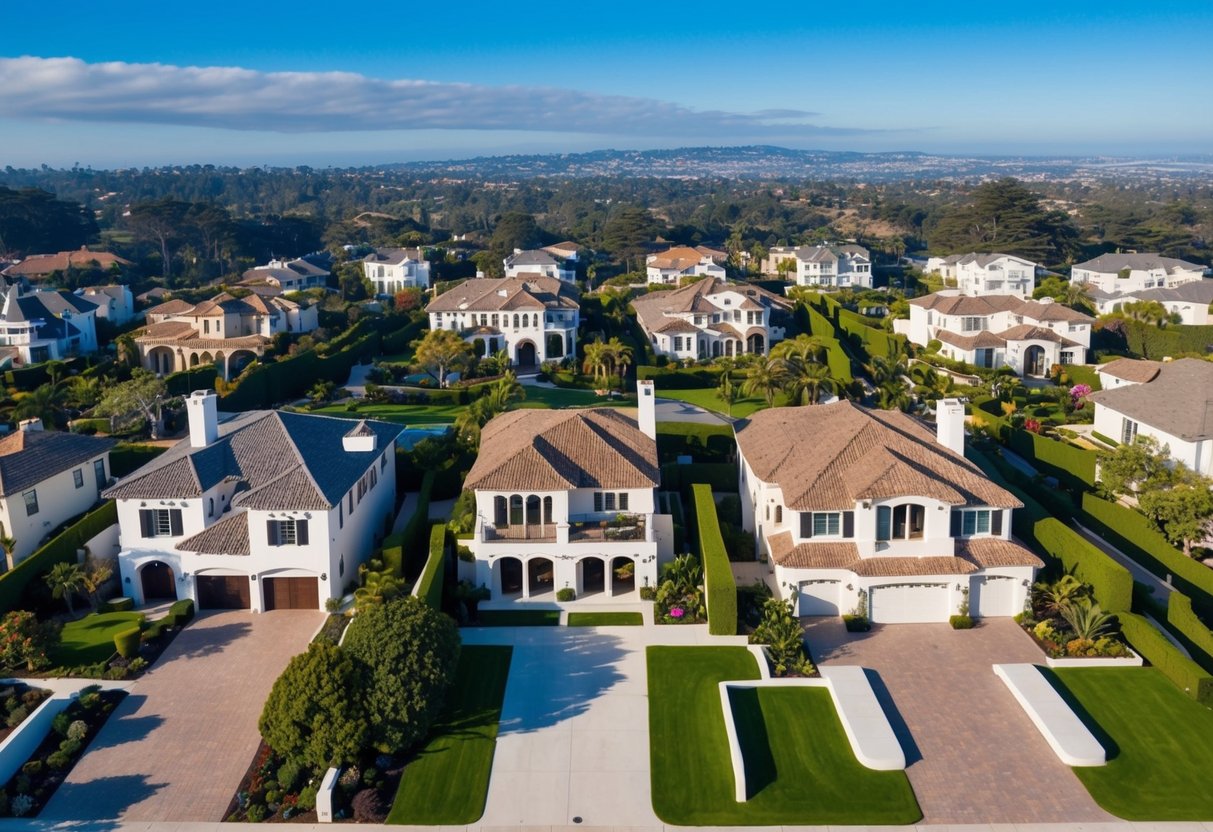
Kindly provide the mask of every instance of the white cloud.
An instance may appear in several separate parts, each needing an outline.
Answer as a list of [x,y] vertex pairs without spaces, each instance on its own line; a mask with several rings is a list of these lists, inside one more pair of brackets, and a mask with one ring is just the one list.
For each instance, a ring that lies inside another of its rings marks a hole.
[[818,114],[796,109],[767,110],[754,113],[694,110],[671,102],[545,87],[493,86],[413,80],[383,80],[347,72],[267,72],[231,67],[184,67],[155,63],[88,63],[76,58],[24,57],[0,59],[0,116],[78,121],[183,125],[286,133],[426,129],[461,130],[517,130],[596,134],[758,139],[860,134],[876,131],[820,126],[809,121]]

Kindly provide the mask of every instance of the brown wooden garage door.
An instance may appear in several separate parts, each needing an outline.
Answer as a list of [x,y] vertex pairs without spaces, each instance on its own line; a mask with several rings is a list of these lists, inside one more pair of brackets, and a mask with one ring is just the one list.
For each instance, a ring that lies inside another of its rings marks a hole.
[[224,576],[204,575],[196,577],[199,605],[203,609],[250,609],[250,597],[249,578],[245,576]]
[[318,580],[313,577],[279,577],[264,579],[265,610],[284,609],[319,609],[319,601]]

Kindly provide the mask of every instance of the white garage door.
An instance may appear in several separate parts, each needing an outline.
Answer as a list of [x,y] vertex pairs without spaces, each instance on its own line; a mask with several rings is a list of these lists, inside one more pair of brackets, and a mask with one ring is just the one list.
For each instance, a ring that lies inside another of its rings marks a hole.
[[869,604],[871,620],[876,623],[911,623],[946,622],[953,611],[949,607],[949,586],[945,584],[914,584],[910,585],[880,586],[870,589]]
[[835,580],[802,581],[799,586],[799,616],[836,616],[840,615],[839,604],[841,581]]
[[1018,590],[1022,587],[1019,579],[1002,576],[986,576],[975,579],[972,584],[970,604],[971,614],[976,617],[1000,617],[1013,616],[1022,611],[1022,604]]

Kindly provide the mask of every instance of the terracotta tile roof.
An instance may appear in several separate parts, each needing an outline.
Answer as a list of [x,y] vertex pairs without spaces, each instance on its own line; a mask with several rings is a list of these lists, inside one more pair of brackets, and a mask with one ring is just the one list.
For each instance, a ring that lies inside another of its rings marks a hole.
[[426,312],[489,311],[536,309],[579,309],[577,289],[569,283],[558,279],[536,274],[497,279],[493,278],[480,278],[466,281],[440,295],[428,304]]
[[828,404],[775,408],[761,411],[737,424],[737,439],[740,452],[758,478],[782,488],[785,505],[792,510],[850,510],[858,500],[910,495],[934,498],[951,505],[987,505],[999,507],[1021,507],[1016,497],[989,481],[976,466],[936,442],[934,434],[914,418],[898,411],[867,410],[845,400]]
[[1045,302],[1034,300],[1023,300],[1016,313],[1037,321],[1062,321],[1078,323],[1093,323],[1094,319],[1090,316],[1084,313],[1057,302]]
[[193,323],[182,321],[165,321],[160,323],[153,324],[146,327],[142,335],[135,339],[138,341],[157,339],[168,339],[189,338],[196,335],[196,327]]
[[947,315],[988,316],[1003,312],[1007,312],[1037,321],[1063,321],[1089,324],[1095,322],[1092,317],[1059,303],[1026,300],[1010,295],[993,295],[973,296],[954,294],[952,290],[948,292],[939,292],[910,300],[910,304]]
[[1156,376],[1150,382],[1094,392],[1088,397],[1098,405],[1107,407],[1132,419],[1185,441],[1193,442],[1213,438],[1213,362],[1195,358],[1186,358],[1162,363]]
[[70,268],[91,268],[93,262],[97,263],[100,268],[107,269],[115,265],[123,266],[130,265],[130,261],[108,252],[94,252],[83,248],[79,250],[58,252],[54,254],[37,254],[31,255],[20,262],[5,269],[4,274],[10,276],[36,277],[48,275],[56,271],[65,271]]
[[705,259],[712,259],[711,255],[704,254],[694,248],[683,246],[679,246],[651,256],[647,259],[646,266],[666,270],[670,269],[680,271],[684,271],[698,265]]
[[246,556],[251,553],[248,530],[248,514],[244,510],[218,521],[200,532],[179,542],[174,548],[180,551],[216,555],[233,555]]
[[768,538],[768,547],[773,560],[783,566],[793,568],[850,569],[859,561],[858,549],[853,542],[834,541],[828,542],[807,542],[793,546],[793,536],[791,532],[782,532]]
[[1147,383],[1152,381],[1157,377],[1162,366],[1162,362],[1124,358],[1120,358],[1099,367],[1098,371],[1126,381],[1138,383]]
[[[115,444],[114,440],[80,434],[51,431],[24,431],[18,430],[0,440],[0,496],[8,496],[29,489],[45,479],[72,468],[80,466],[105,453]],[[92,482],[93,471],[84,471],[87,482]]]
[[516,410],[495,417],[483,427],[480,452],[465,481],[464,488],[482,490],[519,490],[546,491],[579,488],[651,488],[660,484],[655,441],[641,433],[635,420],[613,408],[578,410]]
[[182,299],[171,299],[146,310],[146,315],[176,315],[188,313],[194,309],[194,305]]
[[814,569],[842,569],[864,577],[947,575],[966,575],[988,568],[1019,566],[1043,567],[1043,562],[1028,550],[1017,543],[999,538],[977,538],[956,541],[956,556],[898,557],[883,556],[860,558],[855,543],[846,541],[807,542],[794,546],[792,532],[783,532],[768,537],[768,548],[774,561],[784,567]]
[[1005,339],[989,331],[982,331],[972,335],[959,334],[945,329],[940,329],[935,332],[935,338],[942,342],[968,350],[979,348],[990,348],[1005,347],[1006,343]]
[[958,540],[956,546],[957,555],[970,561],[980,568],[988,568],[1018,566],[1029,566],[1043,569],[1044,562],[1030,551],[1014,541],[993,537],[986,538],[973,538]]
[[939,556],[931,557],[875,557],[862,559],[851,569],[856,575],[867,577],[909,577],[939,575],[969,575],[979,570],[974,563],[959,557]]
[[680,318],[672,318],[660,326],[654,331],[660,333],[695,333],[700,330],[688,321]]

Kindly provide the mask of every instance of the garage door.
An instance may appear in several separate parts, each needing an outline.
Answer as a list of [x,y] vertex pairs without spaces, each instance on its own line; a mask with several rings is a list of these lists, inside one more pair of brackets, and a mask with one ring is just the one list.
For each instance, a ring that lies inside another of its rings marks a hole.
[[839,605],[839,598],[841,582],[836,580],[802,581],[799,586],[799,616],[836,616],[840,614]]
[[873,587],[870,591],[869,602],[871,621],[878,623],[909,623],[946,622],[953,611],[949,607],[949,588],[947,584],[913,584],[905,585]]
[[280,577],[264,579],[265,611],[279,609],[319,609],[318,579],[314,577]]
[[1004,617],[1013,616],[1023,611],[1023,603],[1019,591],[1021,587],[1020,579],[1002,576],[986,576],[975,579],[972,583],[970,606],[972,615],[976,617]]
[[196,577],[199,609],[250,609],[249,580],[247,576],[228,576],[202,575]]

